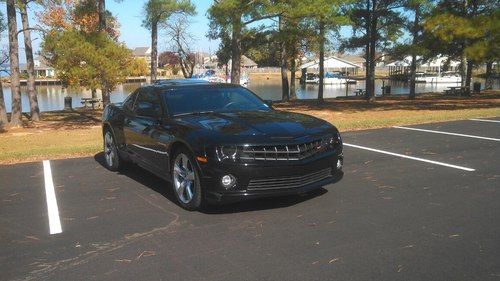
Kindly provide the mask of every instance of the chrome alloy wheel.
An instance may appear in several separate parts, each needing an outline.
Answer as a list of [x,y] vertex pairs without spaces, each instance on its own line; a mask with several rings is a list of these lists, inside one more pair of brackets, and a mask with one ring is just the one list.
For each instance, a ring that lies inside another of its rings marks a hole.
[[180,201],[185,204],[189,203],[193,199],[196,181],[195,171],[193,166],[187,155],[181,153],[177,155],[177,156],[174,162],[173,173],[173,178],[175,190],[177,194]]
[[104,153],[106,162],[109,167],[113,167],[116,161],[117,153],[116,149],[111,132],[107,131],[105,134],[104,141]]

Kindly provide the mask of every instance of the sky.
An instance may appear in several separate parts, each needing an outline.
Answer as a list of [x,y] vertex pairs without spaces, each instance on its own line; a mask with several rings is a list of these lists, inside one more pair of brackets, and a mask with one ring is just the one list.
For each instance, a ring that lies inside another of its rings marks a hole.
[[[149,31],[141,26],[143,17],[142,9],[146,0],[125,0],[119,3],[111,0],[107,0],[106,8],[112,12],[117,17],[120,24],[120,41],[124,42],[131,48],[143,46],[149,46],[151,41]],[[209,30],[209,22],[206,15],[208,8],[212,4],[213,0],[191,0],[196,7],[197,15],[191,19],[191,32],[195,38],[195,42],[194,51],[201,51],[214,53],[217,49],[218,45],[218,41],[210,41],[205,37]],[[165,50],[168,46],[168,38],[163,37],[160,30],[159,43],[160,50]]]
[[[130,48],[150,46],[151,43],[150,32],[142,26],[143,12],[143,7],[146,0],[122,0],[124,1],[106,0],[106,7],[111,13],[117,17],[120,25],[120,36],[119,41],[123,42]],[[217,40],[209,40],[206,36],[209,30],[209,21],[207,17],[207,11],[214,0],[191,0],[196,7],[197,14],[191,18],[190,31],[195,39],[192,47],[192,51],[202,51],[208,53],[213,54],[217,51],[219,43]],[[167,50],[169,45],[167,36],[161,30],[159,33],[158,46],[160,51]],[[36,24],[37,20],[35,13],[40,7],[32,4],[29,8],[30,24],[32,25]],[[41,34],[32,34],[34,52],[36,53],[40,50]],[[19,37],[20,55],[21,64],[25,62],[24,46],[22,32]],[[2,34],[0,46],[7,49],[7,31]],[[0,2],[0,11],[6,16],[6,7],[5,2]],[[349,28],[342,28],[341,33],[343,37],[350,35]],[[20,30],[21,28],[21,21],[18,14],[18,24]]]
[[[130,48],[150,46],[151,44],[150,32],[142,26],[143,12],[143,7],[146,0],[125,0],[118,2],[111,0],[106,0],[106,7],[111,13],[117,17],[120,24],[120,36],[119,41],[123,42]],[[194,41],[193,51],[201,51],[214,54],[218,47],[218,41],[207,40],[206,35],[209,30],[209,22],[206,15],[208,9],[213,1],[211,0],[191,0],[196,7],[197,14],[191,20],[190,30],[196,40]],[[165,35],[160,31],[159,35],[158,46],[160,51],[167,49],[169,44]],[[32,35],[34,51],[37,53],[40,49],[41,37],[38,33]],[[21,64],[25,62],[24,46],[22,33],[19,37],[20,55]],[[35,15],[36,7],[32,6],[29,11],[30,21],[31,26],[37,22]],[[7,31],[2,35],[0,44],[5,48],[8,46]],[[6,12],[6,7],[5,3],[0,2],[0,10],[5,18]],[[18,28],[21,29],[21,21],[18,15]]]

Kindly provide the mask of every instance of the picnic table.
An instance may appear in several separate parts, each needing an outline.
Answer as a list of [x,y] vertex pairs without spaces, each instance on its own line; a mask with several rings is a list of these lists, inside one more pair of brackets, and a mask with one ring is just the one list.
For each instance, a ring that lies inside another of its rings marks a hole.
[[362,89],[356,89],[354,92],[355,96],[364,96],[366,94],[366,90]]
[[443,91],[445,94],[454,95],[460,95],[458,96],[465,95],[470,95],[470,87],[468,86],[454,86],[450,87],[446,87],[449,89]]
[[81,98],[81,102],[84,107],[84,108],[88,108],[89,103],[90,104],[93,110],[95,108],[95,104],[96,104],[100,105],[102,101],[101,99],[95,98]]

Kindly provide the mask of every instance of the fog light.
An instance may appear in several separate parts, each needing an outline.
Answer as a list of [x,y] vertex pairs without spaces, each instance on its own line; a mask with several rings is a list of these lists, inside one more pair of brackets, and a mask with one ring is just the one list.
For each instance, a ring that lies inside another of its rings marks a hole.
[[225,187],[227,189],[232,187],[234,186],[236,182],[236,178],[232,175],[225,175],[221,178],[221,182],[224,188]]
[[338,159],[336,166],[338,170],[342,169],[342,164],[343,166],[342,159]]

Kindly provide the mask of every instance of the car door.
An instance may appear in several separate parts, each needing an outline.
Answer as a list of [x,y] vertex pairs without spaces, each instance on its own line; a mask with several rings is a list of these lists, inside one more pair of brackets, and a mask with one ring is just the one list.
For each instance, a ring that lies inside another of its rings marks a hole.
[[130,117],[127,125],[129,129],[128,143],[127,144],[132,152],[138,159],[141,163],[151,168],[156,172],[164,172],[168,162],[166,147],[160,141],[162,133],[163,108],[159,98],[152,88],[142,88],[138,91],[138,95],[133,109],[133,113]]
[[135,117],[134,109],[136,100],[140,90],[137,90],[131,94],[124,102],[122,106],[124,116],[123,121],[123,131],[124,143],[128,153],[130,153],[135,161],[137,156],[132,153],[134,153],[131,148],[132,143],[131,138],[134,137],[134,131],[132,126],[132,122]]

